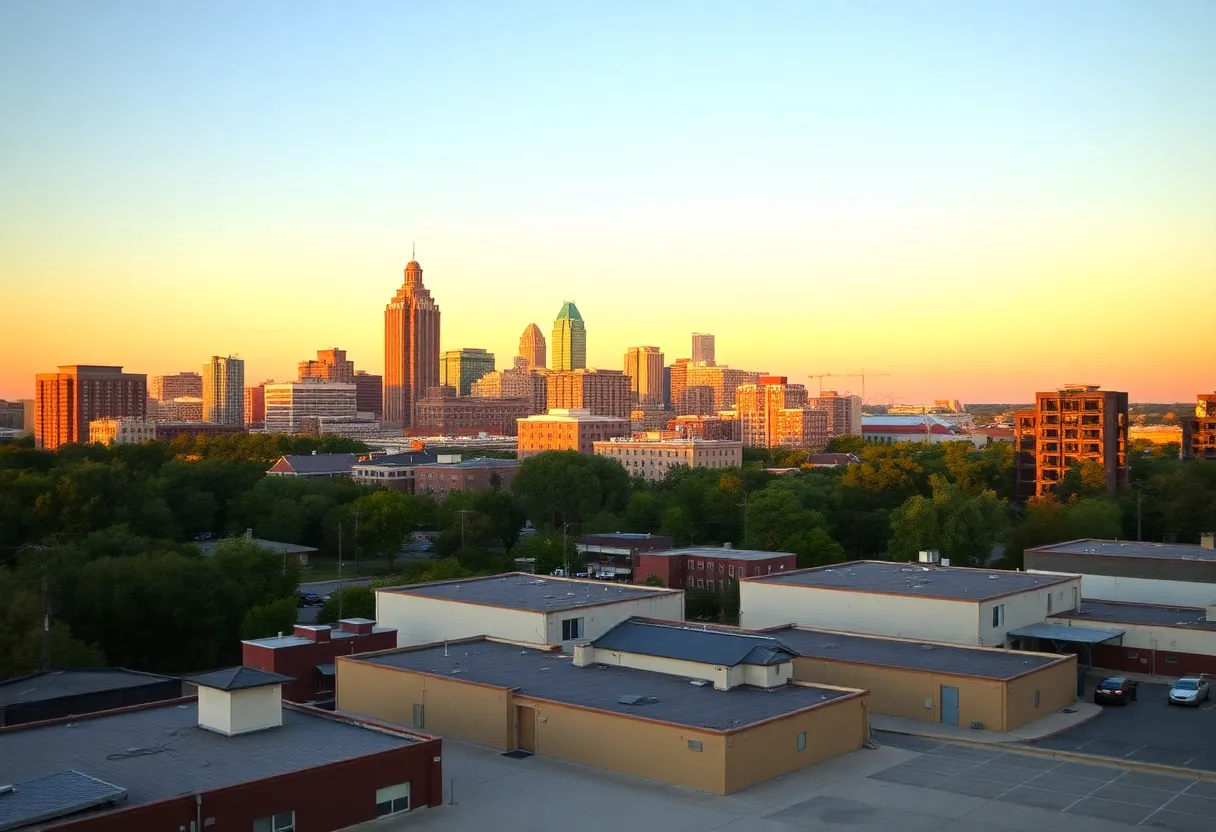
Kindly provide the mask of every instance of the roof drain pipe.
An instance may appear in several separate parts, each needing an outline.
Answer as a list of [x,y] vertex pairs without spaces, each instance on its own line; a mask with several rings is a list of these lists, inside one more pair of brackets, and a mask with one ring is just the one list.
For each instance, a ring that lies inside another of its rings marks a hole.
[[195,793],[196,811],[196,820],[194,830],[194,832],[202,832],[202,793]]

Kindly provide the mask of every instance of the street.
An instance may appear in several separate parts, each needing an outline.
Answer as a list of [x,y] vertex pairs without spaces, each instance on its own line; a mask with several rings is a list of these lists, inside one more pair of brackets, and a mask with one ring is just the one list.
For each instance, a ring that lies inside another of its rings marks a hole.
[[[300,583],[298,589],[303,592],[312,592],[318,595],[324,596],[335,592],[339,586],[339,581],[335,580]],[[297,623],[304,624],[316,624],[321,607],[298,607]],[[353,578],[341,581],[342,586],[369,586],[373,579],[369,578]]]

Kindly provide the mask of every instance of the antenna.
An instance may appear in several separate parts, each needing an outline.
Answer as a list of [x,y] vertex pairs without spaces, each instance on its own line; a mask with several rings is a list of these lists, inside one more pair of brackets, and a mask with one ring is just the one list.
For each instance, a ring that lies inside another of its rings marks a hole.
[[413,240],[411,243],[411,259],[416,261],[416,244]]

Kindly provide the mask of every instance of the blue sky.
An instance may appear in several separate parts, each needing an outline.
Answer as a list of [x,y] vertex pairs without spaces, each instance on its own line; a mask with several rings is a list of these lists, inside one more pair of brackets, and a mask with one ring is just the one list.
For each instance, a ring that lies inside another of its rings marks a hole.
[[[444,310],[444,348],[487,346],[507,365],[520,331],[533,320],[546,332],[563,299],[575,299],[588,322],[592,363],[617,368],[626,346],[657,342],[671,359],[688,354],[688,332],[714,331],[730,364],[795,375],[882,365],[894,397],[1018,398],[1065,381],[1092,379],[1148,398],[1185,397],[1216,386],[1206,335],[1173,325],[1181,297],[1216,298],[1216,2],[480,3],[67,3],[50,1],[0,5],[0,233],[0,272],[14,326],[24,328],[54,308],[70,317],[73,335],[30,332],[28,353],[0,376],[0,395],[28,395],[33,372],[76,361],[110,361],[153,374],[191,368],[213,353],[241,352],[254,376],[288,377],[295,361],[336,343],[371,370],[382,364],[378,318],[416,239],[428,282]],[[1020,286],[1057,296],[1056,317],[1143,322],[1154,340],[1132,356],[1082,337],[1042,346],[1051,328],[1011,313]],[[89,322],[98,307],[111,308],[112,329]],[[795,315],[807,325],[775,329],[773,315]]]

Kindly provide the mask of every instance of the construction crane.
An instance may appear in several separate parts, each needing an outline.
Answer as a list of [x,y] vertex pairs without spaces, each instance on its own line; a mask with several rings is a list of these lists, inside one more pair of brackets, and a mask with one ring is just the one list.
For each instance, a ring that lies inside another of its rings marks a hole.
[[821,374],[809,374],[807,377],[818,380],[819,395],[822,396],[823,390],[822,379],[826,377],[836,377],[837,374],[829,373],[825,373]]
[[862,404],[866,405],[866,397],[865,393],[866,379],[869,377],[876,377],[889,376],[889,373],[881,372],[868,372],[863,368],[860,372],[853,374],[847,374],[845,378],[860,378],[862,383]]

